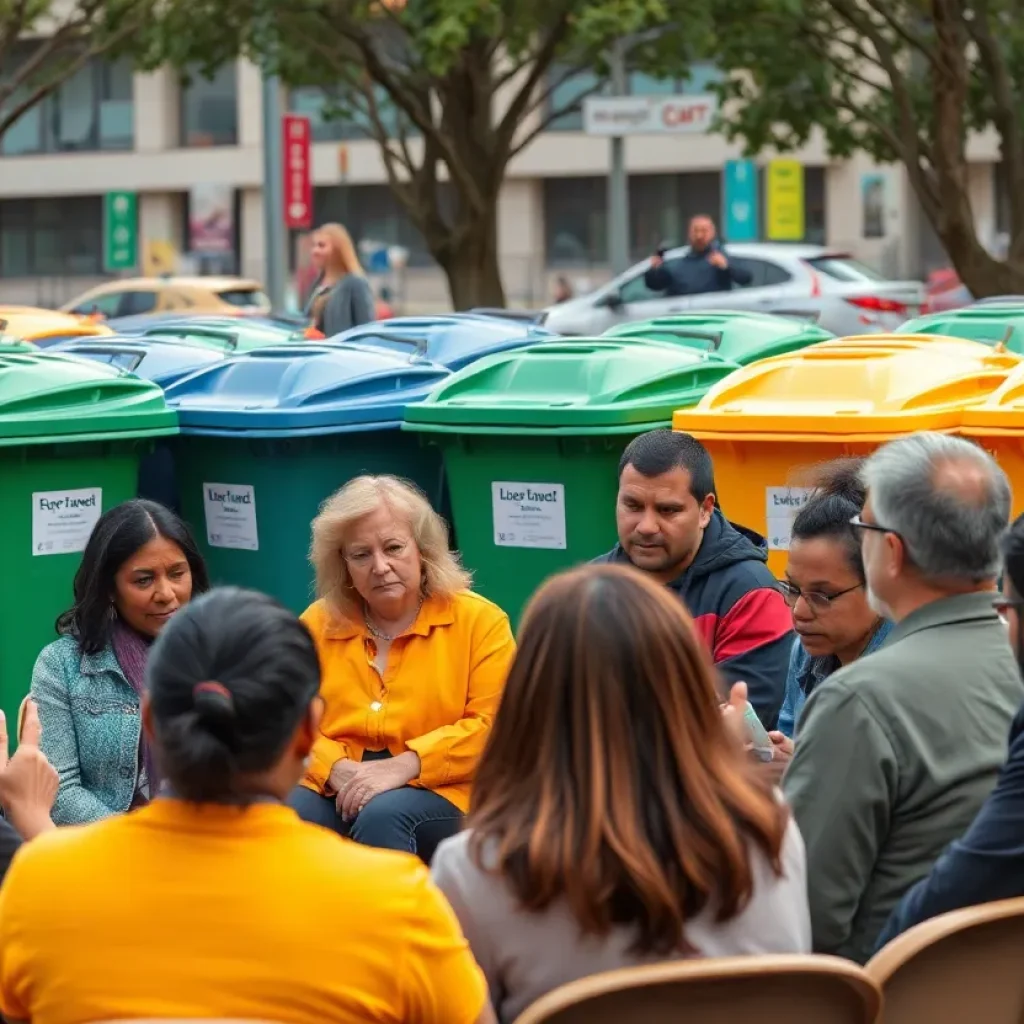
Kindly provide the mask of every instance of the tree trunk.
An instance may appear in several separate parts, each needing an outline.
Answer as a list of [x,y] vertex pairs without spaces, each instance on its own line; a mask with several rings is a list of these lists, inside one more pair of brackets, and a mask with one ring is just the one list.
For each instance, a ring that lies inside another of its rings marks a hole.
[[505,307],[505,297],[499,264],[497,220],[497,196],[490,196],[488,202],[489,209],[481,216],[463,215],[443,243],[436,245],[428,238],[428,245],[445,273],[454,310],[467,310],[474,307]]

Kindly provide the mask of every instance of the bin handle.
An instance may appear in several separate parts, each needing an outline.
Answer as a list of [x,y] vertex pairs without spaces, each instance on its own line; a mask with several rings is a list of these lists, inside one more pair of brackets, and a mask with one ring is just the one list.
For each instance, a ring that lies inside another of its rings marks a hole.
[[369,331],[351,339],[351,343],[359,345],[364,338],[379,338],[384,341],[388,341],[411,346],[415,349],[411,361],[426,358],[428,351],[428,344],[426,339],[412,336],[396,335],[382,331]]
[[145,353],[133,353],[127,352],[122,346],[110,344],[94,343],[92,344],[80,344],[72,350],[68,350],[67,354],[74,355],[89,353],[100,355],[123,356],[130,354],[132,358],[129,365],[118,367],[132,374],[137,369],[145,357]]
[[143,337],[158,337],[163,336],[187,338],[191,336],[196,337],[201,337],[224,341],[231,350],[237,350],[238,344],[238,336],[237,332],[219,330],[203,327],[157,327],[151,328],[143,333]]
[[775,315],[793,318],[816,324],[820,322],[821,315],[821,311],[817,310],[778,309],[770,311]]
[[708,352],[715,352],[719,350],[723,337],[723,331],[703,331],[695,329],[680,329],[672,327],[667,327],[666,330],[680,338],[687,339],[703,340],[708,342]]

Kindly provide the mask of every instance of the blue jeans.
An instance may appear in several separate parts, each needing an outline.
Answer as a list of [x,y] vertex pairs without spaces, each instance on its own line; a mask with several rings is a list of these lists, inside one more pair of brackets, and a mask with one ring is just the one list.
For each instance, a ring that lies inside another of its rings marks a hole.
[[337,812],[334,799],[301,786],[294,789],[287,803],[306,821],[328,828],[363,845],[415,853],[428,864],[440,842],[458,832],[463,818],[462,812],[446,799],[429,790],[407,786],[379,794],[371,799],[353,820],[345,822]]

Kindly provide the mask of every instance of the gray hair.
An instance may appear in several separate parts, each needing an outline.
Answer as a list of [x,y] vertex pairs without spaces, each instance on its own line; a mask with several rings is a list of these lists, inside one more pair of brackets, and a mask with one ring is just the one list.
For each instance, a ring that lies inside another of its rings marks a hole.
[[[921,432],[886,444],[869,458],[861,471],[877,522],[902,537],[912,564],[926,580],[976,584],[998,576],[1001,560],[1000,541],[1008,526],[1011,507],[1011,488],[1007,476],[990,455],[976,445],[962,438],[930,432]],[[974,492],[943,487],[935,479],[944,464],[960,464],[981,471],[982,485]]]

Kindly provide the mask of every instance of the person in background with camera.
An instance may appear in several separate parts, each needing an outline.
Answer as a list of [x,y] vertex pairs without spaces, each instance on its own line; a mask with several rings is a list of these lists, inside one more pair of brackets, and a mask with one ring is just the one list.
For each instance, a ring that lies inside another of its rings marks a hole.
[[670,296],[730,291],[734,285],[747,286],[753,281],[750,271],[733,263],[718,239],[715,223],[709,215],[697,215],[691,219],[688,231],[689,251],[684,255],[666,262],[664,258],[665,247],[660,248],[652,257],[644,278],[646,287],[655,292],[663,292]]

